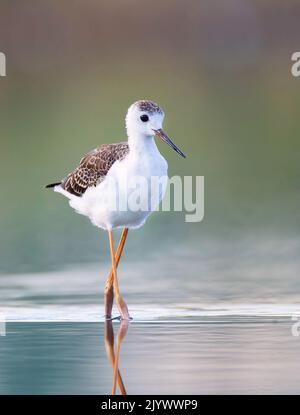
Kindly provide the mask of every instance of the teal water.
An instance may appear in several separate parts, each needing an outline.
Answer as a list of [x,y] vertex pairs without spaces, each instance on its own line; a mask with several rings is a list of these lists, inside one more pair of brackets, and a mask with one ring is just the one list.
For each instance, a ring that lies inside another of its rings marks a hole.
[[[255,319],[235,321],[229,317],[220,322],[206,320],[201,322],[185,323],[131,323],[127,335],[122,343],[120,357],[120,369],[124,384],[128,394],[213,394],[217,393],[258,394],[300,393],[300,338],[291,336],[291,324],[289,320],[275,319]],[[110,394],[113,371],[107,358],[104,343],[104,323],[8,323],[6,337],[0,337],[0,357],[1,361],[0,394]],[[116,334],[119,324],[116,322],[112,325]]]
[[[120,369],[127,392],[131,394],[174,393],[219,394],[236,393],[241,394],[300,393],[300,341],[296,324],[300,315],[298,274],[299,262],[295,253],[298,249],[298,241],[285,241],[284,252],[280,241],[270,240],[261,245],[244,243],[242,247],[248,255],[239,252],[239,258],[233,257],[228,249],[223,253],[214,246],[214,250],[201,253],[191,250],[172,253],[172,262],[165,261],[169,254],[166,250],[150,260],[132,262],[125,257],[119,271],[121,288],[133,319],[121,344]],[[98,264],[74,266],[62,270],[40,273],[3,275],[0,279],[1,300],[0,315],[0,393],[49,394],[110,394],[113,370],[106,352],[110,345],[103,317],[102,293],[105,277],[109,269],[109,261]],[[115,319],[112,325],[116,339],[120,323]],[[191,261],[195,267],[188,268]]]

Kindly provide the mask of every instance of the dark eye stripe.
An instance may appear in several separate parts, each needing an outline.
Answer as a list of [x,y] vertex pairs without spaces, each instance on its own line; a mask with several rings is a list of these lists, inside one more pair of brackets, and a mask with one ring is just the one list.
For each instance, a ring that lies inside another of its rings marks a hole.
[[140,118],[143,122],[147,122],[149,119],[148,115],[144,114],[140,116]]

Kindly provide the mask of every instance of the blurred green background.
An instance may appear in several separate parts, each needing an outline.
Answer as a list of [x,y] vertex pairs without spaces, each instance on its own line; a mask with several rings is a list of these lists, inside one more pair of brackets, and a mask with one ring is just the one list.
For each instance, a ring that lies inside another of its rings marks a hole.
[[74,213],[63,197],[43,189],[45,184],[65,176],[73,168],[84,153],[101,144],[125,140],[124,117],[128,106],[135,100],[144,98],[156,100],[166,111],[165,129],[189,157],[184,161],[163,144],[158,146],[169,162],[170,175],[205,175],[205,217],[202,223],[185,223],[183,213],[155,213],[143,228],[132,233],[128,241],[127,256],[143,258],[173,245],[205,251],[207,244],[233,248],[248,239],[256,242],[268,240],[284,245],[288,241],[298,240],[300,214],[299,163],[300,149],[299,130],[300,80],[291,76],[291,54],[300,49],[300,4],[298,0],[228,0],[224,2],[213,0],[188,0],[144,1],[132,0],[18,1],[0,0],[0,50],[7,55],[7,78],[0,78],[0,149],[1,199],[0,232],[0,273],[14,273],[56,269],[71,263],[95,262],[108,257],[107,236],[92,226],[87,219]]

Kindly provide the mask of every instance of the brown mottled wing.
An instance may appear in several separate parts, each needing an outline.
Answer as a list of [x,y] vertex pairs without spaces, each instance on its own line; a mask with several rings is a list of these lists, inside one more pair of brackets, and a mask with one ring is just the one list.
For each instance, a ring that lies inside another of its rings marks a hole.
[[121,160],[125,158],[129,151],[128,143],[109,144],[105,144],[87,153],[81,160],[79,166],[64,179],[61,184],[62,188],[72,194],[81,197],[88,187],[96,186],[98,184],[103,180],[111,167],[117,160]]

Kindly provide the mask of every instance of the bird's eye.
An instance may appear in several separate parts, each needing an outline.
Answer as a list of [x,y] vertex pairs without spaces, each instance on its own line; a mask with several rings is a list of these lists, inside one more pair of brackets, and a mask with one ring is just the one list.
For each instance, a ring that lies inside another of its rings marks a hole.
[[148,115],[144,114],[140,116],[140,118],[143,122],[147,122],[149,119]]

